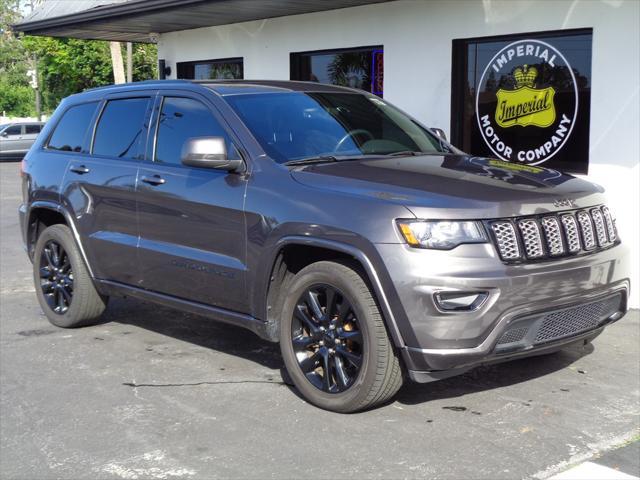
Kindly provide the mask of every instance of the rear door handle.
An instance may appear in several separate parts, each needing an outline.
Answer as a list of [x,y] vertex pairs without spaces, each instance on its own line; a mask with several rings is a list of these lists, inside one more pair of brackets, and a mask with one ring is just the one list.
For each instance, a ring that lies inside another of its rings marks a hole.
[[70,171],[81,175],[84,174],[91,172],[89,171],[91,170],[84,165],[79,165],[81,166],[72,166],[70,169]]
[[151,176],[145,176],[141,177],[141,181],[148,184],[156,186],[164,184],[166,180],[158,175],[153,175]]

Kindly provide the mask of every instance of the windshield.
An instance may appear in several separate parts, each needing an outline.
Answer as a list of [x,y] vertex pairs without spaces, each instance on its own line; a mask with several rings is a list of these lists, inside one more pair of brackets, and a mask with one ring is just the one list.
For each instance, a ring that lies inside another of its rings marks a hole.
[[0,124],[0,133],[7,127],[11,124]]
[[386,155],[401,152],[417,152],[434,153],[446,151],[440,140],[398,110],[377,97],[354,93],[287,92],[283,93],[248,94],[231,95],[224,97],[251,131],[267,154],[279,163],[329,155],[334,156]]

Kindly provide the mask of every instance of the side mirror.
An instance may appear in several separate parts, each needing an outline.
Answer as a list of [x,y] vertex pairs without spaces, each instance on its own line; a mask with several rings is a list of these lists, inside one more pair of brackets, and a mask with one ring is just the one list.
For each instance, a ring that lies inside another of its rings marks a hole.
[[445,133],[442,129],[438,128],[431,128],[430,130],[437,136],[444,141],[447,142],[447,138]]
[[181,156],[181,162],[185,165],[196,167],[217,169],[231,172],[241,170],[244,164],[241,159],[228,159],[225,139],[221,137],[194,137],[187,140],[182,147]]
[[5,138],[8,137],[8,132],[5,131],[1,133],[0,136]]

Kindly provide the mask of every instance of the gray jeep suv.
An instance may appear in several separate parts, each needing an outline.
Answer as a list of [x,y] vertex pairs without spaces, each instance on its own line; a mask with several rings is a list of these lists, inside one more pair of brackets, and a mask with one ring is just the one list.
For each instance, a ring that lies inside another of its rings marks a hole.
[[480,364],[554,352],[570,344],[588,342],[626,313],[629,284],[626,255],[600,187],[558,171],[466,155],[432,131],[379,97],[355,90],[312,83],[278,81],[205,83],[163,81],[117,86],[84,92],[64,99],[22,164],[24,201],[20,213],[25,246],[33,263],[37,297],[50,322],[61,327],[75,327],[97,321],[111,296],[125,294],[248,328],[266,340],[280,343],[284,363],[293,382],[305,398],[319,407],[341,412],[358,411],[391,399],[407,378],[422,383],[461,373]]

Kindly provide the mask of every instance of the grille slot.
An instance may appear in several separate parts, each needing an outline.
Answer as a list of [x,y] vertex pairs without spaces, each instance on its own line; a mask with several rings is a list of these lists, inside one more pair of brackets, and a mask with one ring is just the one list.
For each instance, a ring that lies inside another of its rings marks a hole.
[[574,215],[570,214],[566,214],[561,216],[561,220],[563,225],[568,245],[568,249],[570,253],[576,253],[580,251],[582,247],[581,246],[580,236],[579,236],[577,223]]
[[570,254],[579,254],[588,253],[613,246],[617,241],[617,231],[610,212],[606,206],[587,209],[546,215],[542,217],[534,216],[515,219],[501,219],[487,222],[493,233],[495,244],[502,260],[508,263],[537,260],[557,257]]
[[596,237],[598,242],[598,246],[602,247],[607,245],[608,241],[607,234],[605,230],[605,223],[602,211],[600,209],[596,208],[591,210],[591,216],[595,227]]
[[495,236],[499,250],[501,258],[506,261],[515,260],[521,257],[519,244],[514,226],[510,221],[498,221],[492,223],[491,226]]
[[589,215],[586,211],[579,211],[577,214],[577,218],[580,225],[580,229],[585,249],[590,250],[596,247],[596,243],[594,233],[593,224],[591,219]]
[[604,216],[609,242],[613,243],[617,240],[617,236],[615,226],[611,214],[609,210],[606,206],[602,206],[602,211]]
[[522,240],[527,258],[535,259],[543,257],[545,253],[542,241],[542,237],[539,225],[535,219],[527,219],[518,221],[518,226],[520,230]]
[[620,295],[615,295],[614,297],[567,309],[551,313],[545,316],[535,336],[534,344],[544,343],[579,333],[596,328],[603,321],[615,313],[619,311],[621,300]]
[[542,224],[549,253],[552,256],[557,256],[565,253],[565,245],[561,231],[560,223],[557,217],[553,216],[543,217],[541,222]]

